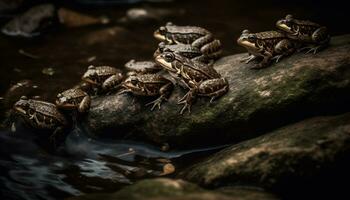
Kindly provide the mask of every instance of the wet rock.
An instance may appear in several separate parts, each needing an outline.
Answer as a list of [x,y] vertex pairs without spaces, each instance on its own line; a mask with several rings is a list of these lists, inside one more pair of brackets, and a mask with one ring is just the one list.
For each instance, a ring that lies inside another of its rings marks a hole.
[[191,200],[214,200],[218,199],[223,200],[253,200],[257,199],[264,200],[268,200],[277,199],[276,197],[268,193],[261,191],[253,190],[235,189],[225,190],[229,195],[222,193],[211,191],[205,190],[193,184],[180,180],[162,179],[158,179],[148,180],[144,180],[137,183],[131,186],[126,187],[123,189],[115,193],[94,194],[90,194],[78,197],[70,198],[68,200],[75,200],[84,199],[88,200],[99,199],[103,199],[107,200],[112,199],[149,200]]
[[243,142],[227,148],[211,156],[205,160],[185,170],[180,176],[186,179],[206,187],[217,187],[225,185],[256,185],[271,189],[276,189],[280,192],[284,190],[294,193],[299,190],[304,190],[308,192],[320,194],[325,191],[330,192],[333,186],[340,188],[343,183],[341,180],[347,181],[350,176],[348,170],[350,157],[350,113],[342,115],[312,118],[292,125],[287,126],[260,137]]
[[58,17],[61,24],[63,24],[68,27],[79,27],[92,25],[101,24],[107,24],[109,23],[109,19],[105,17],[96,17],[87,15],[71,10],[64,8],[60,8],[58,11]]
[[220,74],[228,79],[231,91],[210,105],[209,99],[201,98],[195,103],[191,114],[179,115],[180,107],[177,103],[178,99],[185,94],[185,90],[177,88],[168,101],[163,104],[161,110],[152,111],[144,105],[154,99],[136,97],[131,95],[117,95],[103,96],[93,99],[89,114],[83,123],[90,132],[96,135],[104,134],[112,137],[137,138],[146,139],[161,143],[167,142],[172,146],[177,145],[182,146],[196,144],[209,145],[209,143],[224,142],[235,142],[258,136],[272,129],[309,116],[337,112],[344,112],[349,109],[350,92],[350,35],[333,37],[329,47],[316,55],[299,53],[285,59],[280,62],[262,70],[252,70],[248,68],[253,64],[244,64],[239,61],[246,53],[234,55],[222,58],[215,63],[215,67]]
[[135,23],[139,22],[140,23],[165,20],[163,19],[170,17],[171,17],[175,15],[183,15],[185,11],[183,10],[178,10],[175,12],[168,9],[146,7],[144,8],[132,8],[128,10],[126,14],[123,18],[119,19],[119,22],[126,23],[131,23],[135,22]]
[[38,36],[43,31],[47,29],[56,19],[56,14],[55,7],[51,4],[43,4],[34,7],[30,9],[24,13],[16,17],[9,22],[3,27],[1,31],[5,34],[10,36],[31,37]]

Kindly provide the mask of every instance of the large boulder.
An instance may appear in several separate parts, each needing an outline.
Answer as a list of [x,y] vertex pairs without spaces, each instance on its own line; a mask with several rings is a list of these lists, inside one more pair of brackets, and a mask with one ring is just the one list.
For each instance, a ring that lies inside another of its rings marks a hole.
[[205,187],[218,187],[230,185],[252,185],[259,186],[279,191],[289,195],[312,193],[319,195],[326,193],[334,193],[333,195],[343,192],[347,193],[346,184],[344,184],[350,176],[349,168],[350,154],[350,113],[342,115],[312,118],[292,125],[287,126],[264,135],[229,147],[190,167],[182,172],[179,176],[185,179]]
[[161,178],[157,178],[159,179],[144,180],[137,183],[131,186],[126,187],[119,191],[114,193],[94,194],[89,194],[77,197],[69,198],[69,200],[81,200],[79,199],[90,200],[100,199],[109,200],[123,199],[138,200],[206,200],[257,200],[255,199],[264,200],[275,200],[278,198],[273,195],[260,190],[247,189],[237,188],[226,188],[219,191],[211,191],[205,190],[195,185],[182,180],[176,180]]
[[338,112],[349,110],[350,90],[350,35],[332,37],[329,47],[315,55],[311,54],[298,53],[267,68],[259,70],[248,69],[252,64],[241,63],[240,59],[248,54],[244,53],[225,57],[215,62],[215,69],[227,78],[230,85],[230,91],[221,98],[211,104],[208,99],[204,98],[199,99],[194,106],[191,114],[179,115],[180,106],[176,104],[179,98],[184,95],[186,91],[180,87],[175,90],[168,102],[164,103],[161,109],[151,112],[149,108],[144,105],[153,99],[136,97],[131,95],[117,95],[103,96],[93,99],[89,114],[83,122],[88,131],[95,135],[106,135],[114,137],[141,138],[161,143],[166,142],[177,145],[206,144],[220,142],[235,142],[261,135],[267,131],[309,116]]

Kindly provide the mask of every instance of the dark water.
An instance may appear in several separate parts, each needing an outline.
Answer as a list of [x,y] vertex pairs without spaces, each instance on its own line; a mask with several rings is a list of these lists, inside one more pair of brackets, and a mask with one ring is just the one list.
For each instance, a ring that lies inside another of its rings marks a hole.
[[[55,4],[59,7],[66,7],[70,9],[97,17],[104,16],[109,18],[112,23],[74,28],[59,26],[39,38],[27,39],[11,38],[0,34],[0,97],[6,97],[1,100],[1,117],[5,116],[5,110],[10,107],[12,102],[22,94],[37,96],[45,100],[52,101],[58,92],[71,87],[79,82],[81,75],[89,65],[109,65],[122,68],[125,63],[131,59],[142,60],[151,59],[158,42],[152,38],[152,34],[155,29],[167,21],[172,21],[176,24],[183,25],[187,24],[202,26],[212,31],[223,43],[225,55],[245,51],[234,43],[236,39],[244,28],[255,32],[274,29],[274,21],[290,13],[301,18],[308,18],[325,25],[330,29],[332,35],[344,34],[350,32],[346,22],[349,17],[341,1],[324,2],[316,1],[266,1],[220,0],[212,1],[180,0],[168,3],[143,3],[113,6],[110,1],[108,6],[100,6],[102,1],[92,7],[89,0],[79,0],[81,6],[63,1]],[[80,195],[85,193],[114,191],[141,178],[159,176],[165,163],[170,162],[176,166],[176,170],[180,169],[188,164],[188,160],[199,157],[204,152],[211,153],[214,149],[163,152],[156,147],[145,144],[128,141],[110,141],[96,140],[89,138],[78,128],[74,129],[68,137],[62,150],[54,155],[47,153],[36,141],[36,134],[18,125],[17,131],[13,133],[6,129],[0,132],[0,193],[7,199],[59,199],[70,196]],[[167,17],[159,17],[159,20],[152,20],[145,23],[136,22],[122,23],[119,19],[125,16],[126,10],[134,7],[152,9],[160,15],[166,13]],[[23,80],[27,80],[28,86],[18,86],[14,93],[7,92],[10,87]],[[7,15],[0,18],[2,24],[12,16]],[[50,68],[55,72],[51,75],[42,72]]]

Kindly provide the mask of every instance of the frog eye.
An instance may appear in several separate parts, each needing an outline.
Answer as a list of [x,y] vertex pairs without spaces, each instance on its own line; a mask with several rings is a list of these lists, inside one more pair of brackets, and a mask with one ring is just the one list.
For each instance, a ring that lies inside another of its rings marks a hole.
[[256,36],[251,34],[248,36],[248,40],[251,42],[254,42],[256,40]]
[[162,34],[166,33],[167,30],[166,27],[162,26],[159,28],[159,32]]
[[20,100],[28,100],[28,97],[26,96],[22,96],[21,95]]
[[87,68],[90,70],[95,69],[95,66],[91,65]]
[[165,53],[164,56],[165,61],[170,62],[172,62],[175,58],[174,54],[172,53]]
[[132,77],[130,81],[133,85],[137,85],[138,81],[139,80],[135,77]]
[[242,31],[242,34],[249,34],[250,32],[250,31],[246,29]]

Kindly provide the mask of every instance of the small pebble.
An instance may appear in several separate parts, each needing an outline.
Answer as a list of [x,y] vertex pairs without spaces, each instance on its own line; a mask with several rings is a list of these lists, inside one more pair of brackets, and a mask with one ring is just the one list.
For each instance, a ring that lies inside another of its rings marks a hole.
[[55,74],[55,70],[53,68],[49,67],[47,68],[43,68],[42,71],[43,74],[51,76]]
[[168,143],[164,143],[161,147],[161,151],[165,151],[163,152],[169,151],[170,147]]

